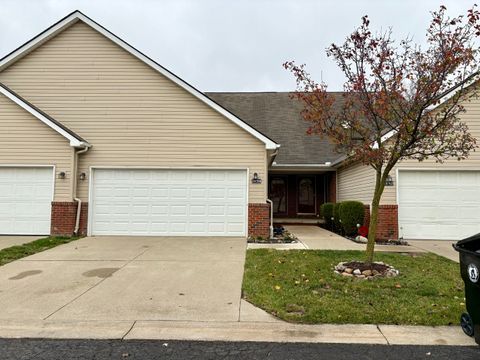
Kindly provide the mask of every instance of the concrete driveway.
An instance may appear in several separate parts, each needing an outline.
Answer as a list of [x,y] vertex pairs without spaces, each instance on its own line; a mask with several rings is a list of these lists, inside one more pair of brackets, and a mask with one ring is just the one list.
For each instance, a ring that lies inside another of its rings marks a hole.
[[17,236],[1,235],[0,238],[0,250],[10,247],[18,245],[21,245],[25,243],[28,243],[46,236]]
[[23,259],[0,267],[0,320],[52,320],[79,321],[106,320],[110,321],[133,320],[238,321],[246,243],[245,238],[119,237],[88,237]]

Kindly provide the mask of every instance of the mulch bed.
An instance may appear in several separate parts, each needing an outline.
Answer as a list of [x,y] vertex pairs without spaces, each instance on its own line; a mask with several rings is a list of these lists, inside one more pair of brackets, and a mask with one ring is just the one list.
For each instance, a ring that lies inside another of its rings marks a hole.
[[363,262],[353,261],[352,262],[348,262],[343,264],[346,268],[358,269],[362,272],[366,270],[375,270],[382,274],[387,271],[390,268],[384,264],[378,263],[367,264]]

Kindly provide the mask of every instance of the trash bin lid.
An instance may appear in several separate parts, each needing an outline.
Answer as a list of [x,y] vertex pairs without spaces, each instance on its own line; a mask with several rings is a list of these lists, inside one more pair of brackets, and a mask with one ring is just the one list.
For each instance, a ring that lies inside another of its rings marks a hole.
[[475,253],[473,254],[477,255],[480,251],[480,233],[479,233],[462,240],[461,240],[454,244],[453,245],[454,249],[458,251]]

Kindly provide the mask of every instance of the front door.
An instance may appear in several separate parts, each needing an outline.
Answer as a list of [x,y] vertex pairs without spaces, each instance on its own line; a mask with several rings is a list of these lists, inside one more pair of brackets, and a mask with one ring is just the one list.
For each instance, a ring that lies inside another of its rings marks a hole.
[[312,215],[316,214],[316,201],[315,180],[315,176],[299,176],[298,179],[297,185],[298,207],[297,211],[299,215]]

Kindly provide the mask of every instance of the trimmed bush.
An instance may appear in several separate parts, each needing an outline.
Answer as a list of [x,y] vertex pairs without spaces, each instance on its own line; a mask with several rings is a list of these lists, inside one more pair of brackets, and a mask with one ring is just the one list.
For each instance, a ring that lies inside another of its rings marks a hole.
[[334,203],[327,202],[327,203],[322,204],[320,209],[321,213],[322,216],[325,221],[325,223],[329,229],[333,229],[333,219],[332,221]]
[[338,213],[341,223],[342,228],[345,234],[345,235],[352,236],[357,234],[357,224],[363,225],[364,217],[364,204],[360,202],[356,201],[345,201],[339,204]]
[[334,228],[335,232],[340,233],[342,233],[343,228],[342,227],[340,215],[339,211],[341,206],[342,202],[338,202],[333,205]]

